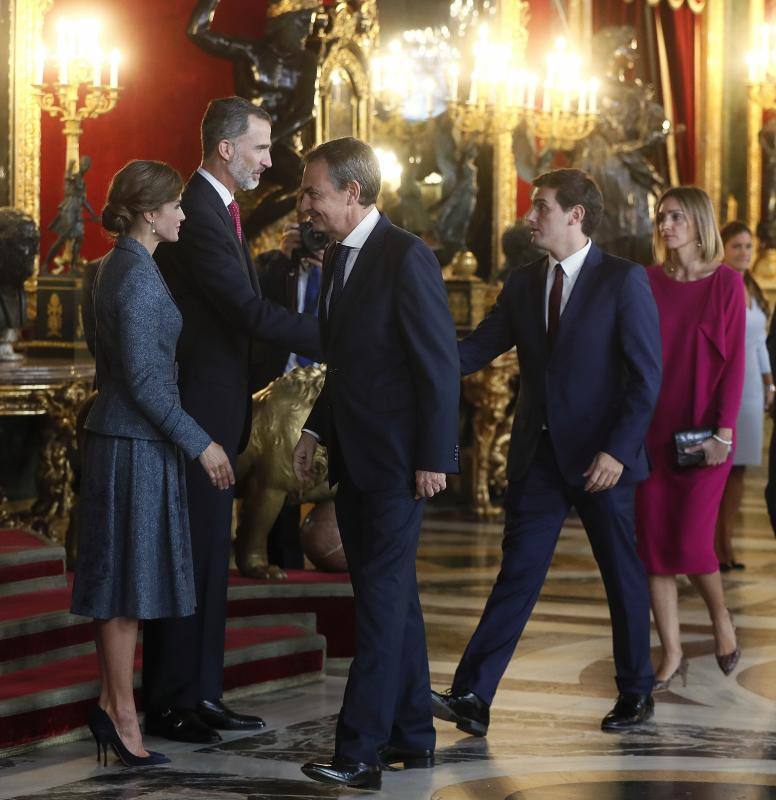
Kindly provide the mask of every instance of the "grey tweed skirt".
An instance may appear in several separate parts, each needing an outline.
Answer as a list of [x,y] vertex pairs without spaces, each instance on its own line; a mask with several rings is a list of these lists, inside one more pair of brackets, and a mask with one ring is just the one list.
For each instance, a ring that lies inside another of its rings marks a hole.
[[78,542],[77,563],[71,606],[72,613],[99,619],[126,617],[142,619],[187,616],[195,611],[195,594],[185,480],[185,462],[183,454],[170,442],[107,436],[86,431],[78,513]]

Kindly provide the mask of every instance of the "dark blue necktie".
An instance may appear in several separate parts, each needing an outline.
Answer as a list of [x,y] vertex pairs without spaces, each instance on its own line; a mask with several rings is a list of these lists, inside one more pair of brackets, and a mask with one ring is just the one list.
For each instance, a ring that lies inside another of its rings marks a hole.
[[350,247],[337,243],[333,259],[334,263],[332,290],[328,311],[328,317],[332,315],[336,304],[343,290],[344,285],[345,271],[348,255],[351,249]]
[[[318,308],[318,299],[320,287],[321,273],[321,268],[318,266],[311,266],[307,273],[307,281],[305,289],[303,312],[317,316]],[[313,360],[299,354],[297,357],[297,363],[301,368],[313,363]]]

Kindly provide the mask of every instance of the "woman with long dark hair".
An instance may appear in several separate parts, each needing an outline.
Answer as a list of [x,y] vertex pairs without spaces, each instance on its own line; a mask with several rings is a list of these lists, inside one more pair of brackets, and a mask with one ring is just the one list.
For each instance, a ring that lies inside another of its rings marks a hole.
[[720,231],[724,247],[724,262],[742,274],[746,295],[746,367],[741,407],[736,422],[736,448],[733,458],[733,465],[724,490],[717,524],[715,547],[721,571],[744,569],[745,565],[735,559],[732,541],[735,518],[741,503],[746,466],[760,466],[762,458],[764,418],[762,413],[771,409],[776,393],[766,343],[767,322],[770,312],[768,301],[749,269],[752,257],[753,239],[750,229],[741,221],[733,221],[726,224]]

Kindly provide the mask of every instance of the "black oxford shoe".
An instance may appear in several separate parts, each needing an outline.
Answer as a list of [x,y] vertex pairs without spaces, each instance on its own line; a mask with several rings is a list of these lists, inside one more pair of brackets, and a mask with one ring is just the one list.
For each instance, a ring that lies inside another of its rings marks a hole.
[[620,693],[613,709],[606,715],[601,724],[601,730],[616,732],[631,729],[650,719],[654,714],[654,701],[651,694],[625,693]]
[[206,724],[212,728],[220,730],[259,730],[265,727],[265,722],[259,717],[236,713],[228,708],[219,700],[213,701],[201,701],[197,704],[196,713]]
[[322,783],[342,785],[354,788],[379,790],[381,786],[381,769],[379,765],[372,765],[359,762],[351,762],[335,756],[331,763],[306,763],[300,768],[307,777]]
[[221,741],[220,734],[204,722],[194,713],[190,711],[169,708],[162,711],[147,711],[145,717],[145,732],[150,735],[158,736],[170,740],[202,744],[211,744]]
[[431,690],[432,712],[434,717],[448,721],[455,722],[458,729],[475,736],[481,737],[486,736],[490,720],[489,706],[474,693],[455,694],[451,688],[442,694]]
[[394,764],[403,763],[404,769],[417,769],[432,768],[435,763],[433,750],[426,749],[418,750],[413,750],[386,745],[378,749],[382,767],[389,767]]

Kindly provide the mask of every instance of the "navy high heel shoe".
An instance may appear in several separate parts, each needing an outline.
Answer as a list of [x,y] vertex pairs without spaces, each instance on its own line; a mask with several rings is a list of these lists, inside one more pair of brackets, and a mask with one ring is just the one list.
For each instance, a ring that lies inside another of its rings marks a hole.
[[100,762],[102,756],[103,766],[107,766],[107,753],[109,744],[120,761],[127,767],[152,766],[170,763],[170,759],[158,752],[150,751],[148,756],[144,757],[137,756],[129,751],[122,741],[109,715],[97,705],[90,714],[88,724],[97,745],[97,761]]

